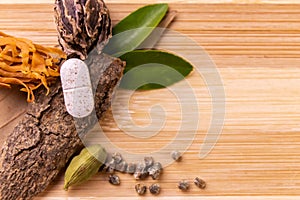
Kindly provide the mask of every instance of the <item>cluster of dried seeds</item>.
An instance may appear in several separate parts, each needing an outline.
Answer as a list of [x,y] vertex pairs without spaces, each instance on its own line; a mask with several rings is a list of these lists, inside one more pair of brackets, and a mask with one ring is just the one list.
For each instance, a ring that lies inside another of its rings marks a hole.
[[153,180],[157,180],[159,177],[163,169],[161,163],[157,162],[154,161],[153,157],[146,157],[144,158],[144,162],[134,163],[128,163],[125,161],[120,153],[115,153],[113,154],[108,156],[106,160],[105,164],[101,169],[101,171],[105,171],[111,174],[115,172],[113,171],[118,171],[124,173],[133,174],[134,178],[137,180],[142,180],[148,177],[149,176],[151,176]]
[[[137,194],[142,195],[144,195],[146,193],[147,189],[148,188],[144,185],[139,183],[135,185],[135,189]],[[160,185],[157,183],[155,183],[151,185],[150,184],[149,189],[150,193],[154,195],[158,195],[159,194],[161,189],[160,190]]]
[[[178,187],[179,189],[183,191],[185,191],[189,190],[190,185],[188,181],[186,180],[181,180],[180,182],[179,180]],[[206,187],[206,182],[204,180],[197,177],[194,179],[194,183],[198,188],[203,189],[207,188]]]
[[[120,185],[120,180],[119,176],[113,174],[115,170],[121,172],[125,173],[132,174],[136,180],[142,180],[150,176],[151,176],[153,180],[157,180],[159,177],[163,169],[161,163],[157,162],[151,157],[145,157],[144,162],[134,163],[128,163],[125,161],[120,153],[115,153],[108,156],[105,164],[103,170],[110,173],[109,178],[109,182],[114,185]],[[190,184],[188,180],[180,180],[177,186],[180,190],[184,191],[188,191],[190,188]],[[140,183],[135,185],[135,190],[138,195],[144,195],[147,190],[147,186]],[[149,189],[150,193],[154,195],[159,195],[161,188],[158,183],[155,183],[151,185],[150,184]],[[193,181],[196,186],[201,189],[205,189],[207,183],[202,179],[196,177]],[[172,151],[171,156],[175,161],[179,161],[181,158],[181,154],[177,151]]]

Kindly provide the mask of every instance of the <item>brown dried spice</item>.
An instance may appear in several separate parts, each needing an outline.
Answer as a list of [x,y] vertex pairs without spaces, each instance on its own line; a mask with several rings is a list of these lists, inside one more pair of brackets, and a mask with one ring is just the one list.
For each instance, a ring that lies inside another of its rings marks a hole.
[[190,186],[188,181],[186,180],[181,180],[178,184],[178,188],[183,191],[185,191],[189,190],[189,188]]
[[47,94],[49,94],[49,86],[54,83],[56,79],[59,75],[59,65],[62,60],[66,58],[66,54],[60,50],[55,48],[48,47],[44,47],[40,45],[35,44],[31,41],[27,39],[20,38],[16,38],[0,32],[0,86],[10,88],[12,84],[24,86],[21,91],[27,92],[27,102],[34,102],[34,97],[33,90],[38,89],[42,84],[47,90]]
[[111,183],[113,185],[120,185],[120,180],[119,176],[118,176],[114,174],[110,174],[109,177],[109,183]]
[[201,189],[205,189],[206,187],[206,182],[204,180],[197,177],[194,179],[194,184]]
[[135,185],[135,189],[137,193],[137,194],[142,195],[144,195],[146,193],[147,189],[147,187],[146,186],[139,183]]
[[157,162],[156,162],[148,169],[149,175],[153,178],[151,179],[155,180],[159,179],[161,173],[163,169],[161,163]]
[[111,36],[112,30],[111,22],[108,9],[105,4],[102,0],[56,0],[54,9],[55,13],[55,21],[57,25],[57,29],[59,36],[59,42],[65,52],[67,53],[68,57],[80,57],[83,61],[87,56],[88,52],[96,47],[99,54],[100,53]]
[[158,195],[160,192],[160,185],[156,183],[155,183],[151,185],[150,184],[149,189],[150,193],[154,195]]

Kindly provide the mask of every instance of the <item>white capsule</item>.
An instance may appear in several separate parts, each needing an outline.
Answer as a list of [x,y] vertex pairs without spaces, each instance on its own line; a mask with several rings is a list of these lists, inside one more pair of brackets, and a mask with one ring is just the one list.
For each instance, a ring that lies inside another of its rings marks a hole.
[[93,111],[94,107],[94,98],[92,90],[91,80],[90,79],[89,70],[86,64],[80,59],[73,58],[64,62],[60,69],[60,73],[63,91],[65,104],[68,113],[74,117],[78,118],[82,118],[87,116]]

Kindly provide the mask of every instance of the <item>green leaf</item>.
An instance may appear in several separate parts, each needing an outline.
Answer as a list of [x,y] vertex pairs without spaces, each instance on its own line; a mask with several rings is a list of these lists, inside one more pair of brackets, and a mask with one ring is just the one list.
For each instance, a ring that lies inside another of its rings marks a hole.
[[113,36],[108,44],[104,49],[103,52],[118,57],[122,54],[133,50],[137,48],[151,33],[160,22],[166,14],[168,8],[168,4],[151,4],[153,5],[148,5],[141,8],[135,11],[119,22],[113,29]]
[[189,62],[182,58],[178,56],[168,52],[157,50],[135,50],[125,54],[120,57],[122,60],[126,61],[126,66],[123,77],[121,80],[120,87],[126,89],[137,90],[147,90],[163,88],[171,85],[183,79],[193,70],[193,66]]

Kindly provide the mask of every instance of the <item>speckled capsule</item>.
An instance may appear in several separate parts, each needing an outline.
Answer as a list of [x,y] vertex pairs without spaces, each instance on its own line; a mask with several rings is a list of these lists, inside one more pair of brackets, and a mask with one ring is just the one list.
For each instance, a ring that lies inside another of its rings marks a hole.
[[63,91],[65,104],[68,113],[74,117],[78,118],[82,118],[90,115],[94,108],[94,100],[89,72],[87,65],[80,59],[73,58],[64,62],[61,68],[60,73]]

